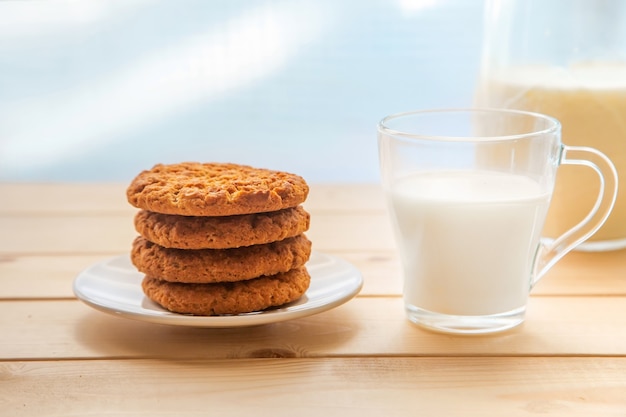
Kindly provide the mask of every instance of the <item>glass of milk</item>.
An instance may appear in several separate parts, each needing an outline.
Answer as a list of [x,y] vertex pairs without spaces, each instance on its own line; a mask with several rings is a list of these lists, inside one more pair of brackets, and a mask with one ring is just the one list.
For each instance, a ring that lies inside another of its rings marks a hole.
[[[555,117],[561,122],[563,141],[570,145],[594,147],[607,155],[615,165],[622,183],[626,182],[626,0],[487,0],[482,61],[475,106],[506,108],[534,111]],[[544,235],[553,238],[564,232],[574,222],[582,220],[594,203],[599,184],[593,173],[567,166],[559,171],[551,206],[547,216]],[[621,187],[613,211],[601,229],[577,249],[592,251],[626,249],[626,188]]]
[[[489,109],[461,109],[416,111],[388,116],[378,124],[378,138],[382,183],[387,197],[404,275],[404,304],[410,321],[434,330],[455,333],[490,333],[514,327],[523,321],[529,292],[535,283],[564,255],[594,234],[606,220],[614,205],[617,193],[617,174],[614,166],[606,156],[595,149],[561,144],[561,124],[552,117],[524,111]],[[594,174],[601,185],[593,206],[583,220],[555,239],[544,240],[541,235],[553,194],[558,168],[569,165]]]

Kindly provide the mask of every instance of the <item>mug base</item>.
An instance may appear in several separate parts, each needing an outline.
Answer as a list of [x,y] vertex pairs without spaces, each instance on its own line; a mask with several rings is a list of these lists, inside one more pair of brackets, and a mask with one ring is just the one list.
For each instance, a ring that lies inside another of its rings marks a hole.
[[405,305],[407,319],[417,325],[433,331],[451,334],[480,335],[505,331],[521,324],[524,320],[526,306],[508,312],[490,315],[477,316],[455,315],[444,314],[433,312],[409,305]]

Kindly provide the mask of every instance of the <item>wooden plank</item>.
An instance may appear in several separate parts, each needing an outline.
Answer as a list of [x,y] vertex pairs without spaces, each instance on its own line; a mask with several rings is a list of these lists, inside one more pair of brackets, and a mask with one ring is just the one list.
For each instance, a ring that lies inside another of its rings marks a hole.
[[0,363],[0,400],[3,416],[124,415],[140,416],[173,415],[196,415],[245,416],[258,415],[289,416],[414,416],[477,416],[488,417],[541,415],[594,416],[623,416],[626,409],[626,358],[389,358],[277,359],[174,361],[153,360],[20,362]]
[[[71,288],[74,279],[78,273],[91,264],[101,261],[112,255],[77,255],[56,256],[0,256],[0,299],[74,297]],[[626,251],[593,254],[587,253],[572,253],[565,257],[533,290],[533,295],[626,295]],[[364,285],[360,296],[400,296],[402,289],[402,278],[398,256],[393,252],[331,252],[354,264],[364,275]]]
[[[132,241],[137,234],[134,229],[132,214],[121,213],[104,215],[54,215],[22,216],[0,216],[0,228],[7,238],[0,240],[0,254],[10,255],[59,254],[118,253],[128,251]],[[385,213],[352,213],[319,213],[312,216],[311,226],[307,234],[314,244],[315,249],[321,251],[343,251],[366,250],[371,251],[392,250],[394,246],[392,234]]]
[[552,268],[536,286],[533,292],[540,294],[626,294],[626,248],[625,250],[595,253],[574,251],[568,254]]
[[215,358],[242,358],[275,356],[298,357],[383,355],[417,356],[600,355],[623,355],[626,350],[626,297],[535,297],[530,300],[526,323],[508,332],[489,337],[470,337],[436,334],[414,326],[405,319],[401,299],[397,297],[359,297],[335,309],[309,317],[291,321],[247,328],[207,329],[159,325],[126,319],[96,311],[77,301],[0,301],[0,359],[35,359],[145,357],[180,359]]
[[131,214],[120,214],[118,215],[104,215],[100,216],[78,215],[24,216],[15,217],[7,216],[0,216],[0,228],[6,236],[0,240],[0,254],[10,255],[17,254],[78,254],[127,252],[130,248],[133,240],[136,235]]
[[[626,250],[594,253],[576,252],[571,252],[558,262],[532,290],[532,295],[589,295],[593,296],[606,295],[617,295],[626,296]],[[400,295],[402,291],[402,272],[399,258],[396,252],[381,251],[377,252],[340,252],[335,253],[350,262],[363,272],[365,282],[361,295]]]
[[[0,193],[3,197],[0,201],[0,214],[34,214],[71,213],[76,214],[99,213],[127,213],[136,211],[127,201],[125,195],[127,184],[117,183],[44,183],[37,184],[29,183],[0,183]],[[310,192],[304,206],[312,212],[321,211],[385,211],[385,203],[381,187],[377,184],[310,184]]]
[[118,183],[0,183],[0,194],[2,198],[0,205],[0,214],[7,215],[60,214],[113,213],[129,213],[137,210],[128,204],[125,193],[126,186]]
[[[136,235],[132,222],[132,214],[96,216],[26,216],[14,217],[0,216],[0,228],[7,238],[0,240],[0,253],[11,258],[21,255],[65,254],[70,255],[95,253],[100,254],[114,254],[128,252],[132,241]],[[374,256],[378,263],[383,257],[394,272],[399,268],[395,254],[395,245],[390,227],[384,214],[340,214],[320,213],[312,217],[311,229],[306,233],[313,242],[315,250],[343,254],[341,253],[367,252],[366,257]],[[571,281],[572,288],[576,289],[576,282],[583,282],[592,277],[597,280],[599,286],[613,287],[615,283],[626,282],[626,250],[594,253],[572,252],[560,261],[538,287],[549,293],[557,291],[561,286],[560,279],[555,285],[551,284],[555,276],[567,276]]]
[[[102,255],[25,256],[0,255],[0,299],[31,299],[64,298],[73,297],[72,284],[76,276],[84,269],[93,264],[107,259],[114,255],[104,254]],[[364,278],[364,285],[360,295],[392,295],[397,296],[401,294],[402,281],[399,265],[394,254],[384,253],[348,253],[340,252],[334,254],[352,263],[360,270]]]
[[0,255],[0,279],[2,283],[0,287],[0,299],[73,298],[72,283],[79,272],[91,265],[109,257],[104,255],[70,256],[32,256],[16,257]]

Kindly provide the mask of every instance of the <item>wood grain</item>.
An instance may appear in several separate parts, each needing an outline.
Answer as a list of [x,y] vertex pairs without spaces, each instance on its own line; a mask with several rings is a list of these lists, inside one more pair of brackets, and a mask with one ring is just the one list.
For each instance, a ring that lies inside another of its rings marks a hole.
[[[0,299],[49,298],[63,298],[74,297],[71,288],[74,278],[87,266],[124,252],[120,251],[98,255],[58,255],[24,256],[0,255],[0,275],[3,285],[0,286]],[[548,295],[626,295],[626,251],[601,253],[571,253],[558,263],[533,290],[533,296]],[[388,251],[326,251],[341,257],[355,265],[364,275],[364,285],[360,295],[365,296],[399,296],[402,291],[402,273],[397,253]]]
[[106,258],[128,252],[135,233],[131,221],[136,210],[125,201],[125,184],[0,184],[0,416],[69,416],[76,415],[165,416],[192,415],[248,416],[252,415],[299,416],[339,415],[344,416],[527,416],[531,415],[578,416],[626,416],[626,250],[602,253],[571,252],[532,290],[525,324],[515,329],[493,336],[469,337],[433,334],[407,322],[401,302],[401,270],[381,189],[377,184],[314,184],[305,206],[312,214],[310,237],[316,250],[338,255],[357,266],[366,280],[358,297],[335,309],[302,319],[247,328],[211,329],[165,326],[127,319],[95,310],[73,298],[72,281],[83,268]]
[[72,285],[74,280],[79,273],[90,265],[107,258],[107,255],[94,255],[36,256],[22,256],[0,255],[0,279],[2,283],[0,287],[0,299],[40,299],[73,298]]
[[[71,184],[47,183],[0,183],[0,193],[3,197],[0,207],[0,214],[27,214],[38,213],[42,214],[65,213],[131,213],[137,210],[126,201],[126,190],[127,184],[119,183],[91,183],[87,184],[75,183]],[[376,184],[366,184],[353,183],[344,185],[332,184],[311,184],[310,193],[305,203],[306,209],[314,212],[323,211],[373,211],[384,212],[386,208],[381,187]]]
[[136,210],[127,203],[125,192],[126,186],[118,183],[37,183],[0,183],[0,193],[3,197],[0,204],[0,215],[55,214],[63,213],[72,214],[130,213]]
[[0,326],[3,330],[3,337],[0,341],[0,359],[148,357],[171,358],[233,358],[262,357],[276,353],[288,357],[386,356],[510,356],[529,355],[552,356],[575,355],[619,355],[626,351],[626,297],[537,297],[530,300],[526,323],[508,333],[484,337],[450,336],[424,331],[405,320],[401,297],[359,297],[333,310],[297,320],[247,328],[219,329],[184,328],[129,320],[96,311],[77,301],[5,301],[0,303]]
[[[133,215],[121,213],[101,215],[74,215],[0,216],[0,228],[8,238],[0,240],[0,254],[40,255],[47,254],[119,253],[128,251],[132,241],[136,235],[133,224]],[[371,251],[389,251],[395,247],[386,216],[382,213],[345,213],[331,214],[323,212],[312,216],[310,230],[306,233],[314,243],[315,250],[328,251],[362,250]]]
[[321,359],[276,359],[173,361],[152,360],[32,362],[0,363],[0,400],[3,415],[20,416],[118,415],[131,416],[241,416],[269,415],[276,416],[432,416],[522,416],[537,415],[560,416],[623,416],[626,407],[626,358],[347,358]]

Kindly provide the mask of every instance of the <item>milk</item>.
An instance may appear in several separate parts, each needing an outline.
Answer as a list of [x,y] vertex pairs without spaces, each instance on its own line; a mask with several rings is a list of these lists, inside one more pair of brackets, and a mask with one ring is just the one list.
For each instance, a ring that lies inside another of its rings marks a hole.
[[[593,63],[579,64],[567,68],[540,66],[512,67],[483,77],[477,94],[477,106],[510,108],[534,111],[555,117],[562,123],[563,143],[568,145],[593,147],[605,153],[617,167],[620,185],[614,210],[605,224],[589,241],[618,241],[626,238],[626,187],[621,185],[626,183],[626,63]],[[599,189],[599,182],[596,174],[590,170],[575,166],[560,166],[551,207],[547,218],[544,236],[557,237],[583,219],[593,206]]]
[[389,193],[404,269],[404,298],[408,308],[417,308],[450,315],[486,315],[508,312],[525,306],[530,287],[533,261],[549,202],[549,192],[533,180],[522,176],[484,171],[447,171],[416,174],[397,181]]

